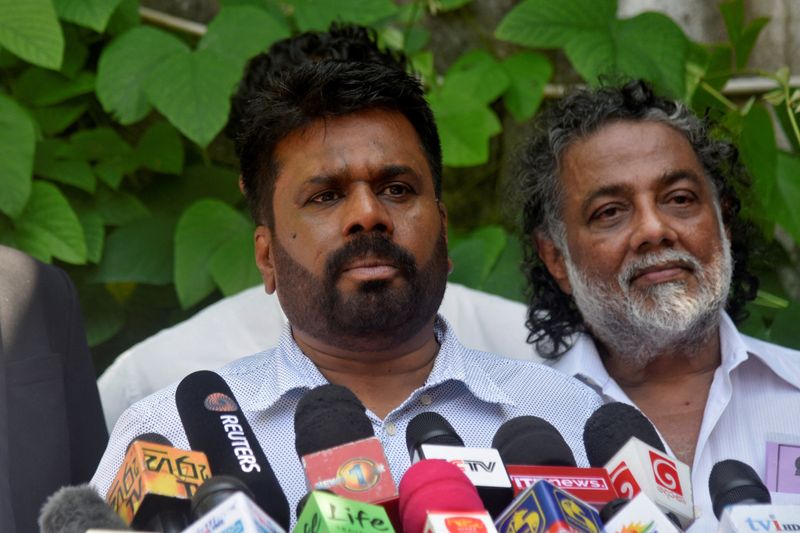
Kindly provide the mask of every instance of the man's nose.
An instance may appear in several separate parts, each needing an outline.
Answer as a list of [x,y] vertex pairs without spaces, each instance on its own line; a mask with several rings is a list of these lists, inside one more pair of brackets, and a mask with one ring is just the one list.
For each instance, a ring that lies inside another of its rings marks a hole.
[[379,196],[368,186],[364,184],[351,191],[346,200],[343,227],[343,232],[345,236],[364,231],[378,231],[391,234],[394,228],[391,215]]
[[661,246],[672,247],[678,239],[678,235],[669,218],[666,214],[659,210],[658,206],[653,203],[648,202],[644,202],[636,207],[637,211],[637,215],[634,221],[634,229],[631,235],[631,248],[635,251],[644,251]]

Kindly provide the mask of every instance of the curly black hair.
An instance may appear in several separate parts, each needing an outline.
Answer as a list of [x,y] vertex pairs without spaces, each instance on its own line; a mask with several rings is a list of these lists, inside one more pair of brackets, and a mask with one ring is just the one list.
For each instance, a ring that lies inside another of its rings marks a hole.
[[442,159],[440,141],[432,112],[425,99],[420,81],[406,71],[407,61],[402,54],[379,48],[375,32],[362,26],[333,24],[328,32],[308,32],[274,43],[267,53],[254,57],[249,63],[244,76],[231,100],[231,110],[226,132],[234,141],[236,152],[240,160],[244,191],[253,218],[257,223],[275,227],[271,201],[278,170],[272,154],[278,143],[291,132],[320,118],[340,116],[375,108],[397,111],[403,114],[415,129],[429,165],[437,198],[441,198]]
[[660,122],[675,128],[687,138],[716,189],[723,221],[731,236],[731,251],[734,264],[731,286],[726,309],[734,321],[739,322],[747,317],[745,304],[756,297],[759,279],[748,270],[748,260],[755,233],[753,225],[739,216],[741,205],[738,195],[748,190],[750,180],[734,145],[711,135],[712,122],[707,118],[699,118],[681,103],[658,96],[647,82],[636,80],[624,84],[593,89],[575,89],[541,113],[534,124],[534,131],[521,152],[511,189],[513,201],[522,204],[522,240],[524,251],[523,271],[527,279],[528,314],[526,325],[529,329],[528,342],[534,344],[543,357],[555,358],[567,351],[573,343],[576,333],[588,331],[572,297],[563,293],[539,257],[533,237],[539,231],[563,249],[566,244],[565,228],[561,216],[562,193],[559,175],[560,158],[570,144],[595,132],[605,125],[619,120]]

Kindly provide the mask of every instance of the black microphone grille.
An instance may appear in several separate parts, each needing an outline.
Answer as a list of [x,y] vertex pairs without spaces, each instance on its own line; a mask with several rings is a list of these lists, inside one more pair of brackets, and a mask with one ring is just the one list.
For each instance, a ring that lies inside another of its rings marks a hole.
[[709,489],[715,516],[719,519],[725,507],[729,505],[751,503],[771,503],[771,497],[768,490],[752,467],[738,460],[728,459],[716,463],[712,468],[709,478]]
[[191,499],[191,506],[190,510],[192,518],[196,520],[207,513],[236,492],[242,492],[252,500],[255,500],[253,493],[245,482],[235,477],[227,475],[216,475],[205,481],[197,490]]
[[409,423],[406,430],[406,441],[410,456],[413,458],[415,449],[422,444],[429,444],[459,446],[464,446],[463,441],[448,421],[441,415],[435,412],[429,411],[416,415]]
[[366,409],[360,400],[347,388],[339,385],[327,384],[308,391],[299,401],[295,413],[295,445],[298,456],[302,456],[374,436],[372,424],[366,414]]
[[576,463],[572,451],[562,436],[554,426],[544,419],[534,416],[520,416],[511,419],[502,424],[493,438],[492,447],[497,449],[505,464],[549,466],[566,466],[575,467]]
[[41,533],[84,533],[88,529],[100,529],[129,530],[125,523],[107,504],[94,489],[87,485],[63,487],[50,496],[41,509],[38,521]]
[[666,454],[665,448],[654,426],[639,410],[632,406],[621,402],[613,402],[604,405],[597,409],[588,419],[584,428],[583,440],[589,462],[592,467],[603,467],[622,447],[632,436]]

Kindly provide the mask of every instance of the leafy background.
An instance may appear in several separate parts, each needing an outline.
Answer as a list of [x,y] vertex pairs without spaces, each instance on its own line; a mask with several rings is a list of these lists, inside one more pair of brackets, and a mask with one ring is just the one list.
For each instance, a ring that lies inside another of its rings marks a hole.
[[[800,208],[800,91],[791,87],[788,68],[773,72],[748,71],[748,58],[767,19],[746,20],[742,0],[721,3],[728,40],[710,44],[694,43],[671,18],[655,12],[620,18],[616,0],[523,0],[505,12],[495,28],[472,27],[480,42],[453,56],[434,47],[431,21],[456,15],[470,28],[470,0],[417,0],[399,3],[388,0],[219,0],[220,9],[202,32],[168,29],[141,19],[138,0],[0,0],[0,241],[67,270],[78,285],[96,365],[102,371],[122,350],[160,329],[184,319],[215,300],[260,283],[252,257],[252,227],[237,187],[237,167],[230,142],[221,135],[229,109],[229,98],[248,59],[278,40],[307,29],[324,29],[336,19],[375,26],[384,45],[406,52],[423,81],[440,129],[446,167],[444,196],[451,216],[450,253],[456,266],[450,280],[522,301],[519,248],[513,217],[505,213],[500,191],[523,126],[538,110],[559,61],[571,69],[566,79],[595,85],[600,75],[648,78],[663,92],[686,100],[697,112],[711,114],[725,126],[717,133],[735,139],[753,176],[753,192],[745,197],[744,213],[758,224],[767,253],[755,260],[763,285],[744,330],[765,339],[800,348],[796,325],[800,320]],[[722,89],[732,77],[759,75],[772,79],[774,90],[744,99],[725,97]]]

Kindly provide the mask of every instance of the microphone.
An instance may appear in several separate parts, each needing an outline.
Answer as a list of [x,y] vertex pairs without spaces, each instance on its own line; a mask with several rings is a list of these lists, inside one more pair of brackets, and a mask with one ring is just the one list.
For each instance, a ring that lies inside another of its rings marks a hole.
[[494,526],[489,515],[486,511],[474,485],[458,467],[446,461],[434,459],[424,459],[413,464],[405,473],[399,484],[399,502],[400,518],[403,533],[443,532],[450,533],[468,528],[472,531],[494,531]]
[[618,497],[604,468],[578,468],[571,450],[556,428],[544,419],[533,416],[521,416],[509,420],[500,426],[492,442],[492,447],[498,450],[508,473],[516,496],[540,480],[546,480],[555,486],[570,493],[598,509]]
[[50,496],[41,509],[38,522],[41,533],[85,533],[87,529],[101,529],[130,531],[125,523],[106,503],[98,493],[88,485],[62,487]]
[[[681,533],[680,525],[674,516],[665,515],[659,508],[644,492],[640,492],[631,500],[619,499],[609,503],[601,512],[601,517],[605,514],[607,508],[610,515],[604,521],[604,528],[607,533],[625,533],[633,531],[642,531],[664,533]],[[616,509],[609,509],[610,504],[620,503]]]
[[298,403],[295,414],[295,447],[303,465],[310,490],[326,489],[336,494],[355,501],[383,505],[391,518],[396,517],[397,491],[381,442],[374,434],[373,427],[365,412],[366,408],[350,390],[342,386],[327,384],[308,391]]
[[158,530],[164,532],[178,532],[188,524],[189,500],[197,489],[211,474],[205,453],[174,448],[165,437],[155,434],[147,434],[136,438],[129,444],[124,460],[106,495],[106,501],[123,520],[135,529]]
[[253,496],[248,486],[242,481],[236,477],[223,475],[213,477],[204,483],[193,496],[191,503],[191,512],[194,522],[181,533],[212,533],[216,532],[265,533],[285,533],[284,529],[253,502]]
[[565,491],[561,490],[545,480],[540,480],[517,496],[508,508],[496,519],[495,524],[499,533],[516,533],[522,531],[572,533],[597,533],[604,530],[599,514],[593,507]]
[[324,491],[312,491],[308,497],[292,533],[394,533],[394,528],[384,508],[380,506],[357,501]]
[[204,451],[215,474],[231,475],[243,481],[255,496],[255,503],[284,528],[288,528],[290,521],[288,501],[251,427],[228,385],[222,377],[211,371],[201,370],[188,375],[178,384],[175,395],[176,406],[191,448]]
[[408,424],[406,432],[406,441],[412,463],[425,459],[443,459],[459,467],[475,486],[487,511],[495,518],[513,499],[513,491],[510,480],[498,451],[493,448],[484,448],[464,447],[463,441],[444,417],[434,412],[423,412],[414,417]]
[[602,467],[608,472],[613,486],[619,495],[631,499],[642,491],[666,514],[673,513],[683,528],[687,527],[694,519],[694,511],[690,471],[687,465],[667,455],[655,429],[647,418],[634,407],[618,402],[602,405],[586,422],[583,438],[591,467]]
[[709,487],[714,513],[720,521],[718,532],[725,533],[734,533],[758,531],[800,531],[800,505],[772,505],[770,493],[752,467],[737,460],[730,459],[718,462],[712,468],[709,480]]

